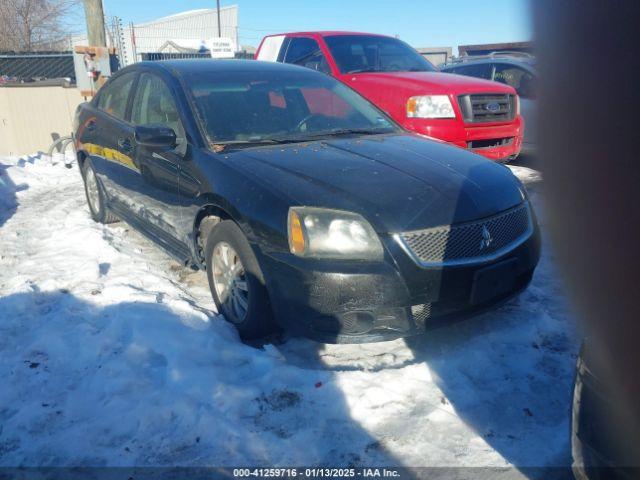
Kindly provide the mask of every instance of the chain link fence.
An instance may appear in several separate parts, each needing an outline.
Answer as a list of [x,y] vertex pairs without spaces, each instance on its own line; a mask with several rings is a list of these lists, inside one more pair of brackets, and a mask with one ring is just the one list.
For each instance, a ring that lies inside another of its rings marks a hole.
[[51,79],[69,78],[75,84],[75,75],[73,57],[72,52],[68,51],[66,52],[0,52],[0,84],[32,82]]
[[[208,53],[175,53],[153,52],[140,53],[139,55],[142,61],[156,61],[178,59],[194,59],[196,58],[211,59],[211,55]],[[254,59],[254,53],[243,52],[235,52],[234,57],[236,59]]]

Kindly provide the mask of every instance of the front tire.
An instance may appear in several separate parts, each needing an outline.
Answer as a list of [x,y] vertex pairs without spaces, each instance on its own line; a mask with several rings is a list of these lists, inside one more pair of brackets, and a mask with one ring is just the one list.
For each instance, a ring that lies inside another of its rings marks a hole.
[[226,320],[235,325],[242,339],[247,340],[265,337],[274,331],[273,317],[263,275],[249,243],[242,231],[233,221],[225,220],[216,226],[208,237],[205,249],[207,274],[212,295],[219,313],[223,314]]
[[86,197],[92,219],[97,222],[105,224],[117,222],[119,219],[109,212],[106,206],[106,199],[104,189],[98,180],[93,165],[88,158],[84,163],[83,168],[83,177]]

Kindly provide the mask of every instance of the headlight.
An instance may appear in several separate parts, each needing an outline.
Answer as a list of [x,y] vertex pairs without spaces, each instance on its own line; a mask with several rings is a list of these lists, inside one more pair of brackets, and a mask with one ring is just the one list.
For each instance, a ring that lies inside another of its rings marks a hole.
[[516,115],[520,115],[520,98],[518,94],[517,96],[516,94],[515,99]]
[[377,235],[371,226],[363,217],[358,214],[344,211],[309,207],[290,207],[288,218],[288,232],[290,251],[296,255],[306,257],[378,260],[383,258],[383,247]]
[[430,96],[415,96],[408,99],[406,108],[407,110],[407,117],[412,118],[455,118],[455,113],[451,101],[447,95],[432,95]]

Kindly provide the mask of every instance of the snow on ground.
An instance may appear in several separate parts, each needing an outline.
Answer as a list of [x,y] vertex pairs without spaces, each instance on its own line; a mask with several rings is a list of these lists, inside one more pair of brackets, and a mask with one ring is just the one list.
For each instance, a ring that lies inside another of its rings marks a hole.
[[[234,329],[216,314],[202,273],[187,271],[123,223],[103,227],[90,220],[78,171],[39,157],[0,158],[0,430],[0,466],[262,465],[449,466],[543,466],[567,464],[570,392],[578,339],[548,244],[529,290],[492,313],[432,331],[422,337],[368,345],[324,345],[297,338],[259,349],[241,344]],[[517,175],[532,186],[532,201],[539,204],[537,186],[542,180],[539,173],[525,167],[513,167]]]

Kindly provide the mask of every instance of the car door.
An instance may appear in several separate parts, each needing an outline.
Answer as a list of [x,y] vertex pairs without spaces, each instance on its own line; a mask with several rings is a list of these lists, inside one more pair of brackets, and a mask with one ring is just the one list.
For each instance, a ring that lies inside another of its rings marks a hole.
[[178,188],[179,169],[187,149],[186,136],[179,110],[172,91],[161,77],[153,72],[143,71],[140,75],[132,101],[130,122],[135,126],[150,125],[161,125],[171,127],[175,132],[177,141],[175,147],[168,149],[148,146],[136,143],[135,136],[130,139],[134,150],[134,161],[139,171],[129,190],[128,206],[148,227],[153,235],[163,242],[168,248],[181,256],[185,247],[181,241],[180,228],[180,198]]
[[130,96],[137,77],[137,72],[130,72],[114,78],[102,88],[99,95],[95,100],[94,115],[86,120],[83,127],[81,140],[85,150],[89,153],[97,175],[105,190],[109,206],[117,208],[118,204],[122,201],[122,185],[130,175],[131,170],[136,168],[133,161],[131,144],[124,140],[133,137],[133,127],[126,119]]
[[537,105],[535,91],[535,76],[529,71],[516,65],[504,63],[496,63],[494,69],[494,75],[493,80],[514,87],[518,94],[520,99],[520,112],[525,121],[525,126],[523,144],[523,149],[533,149],[536,141],[537,117]]

